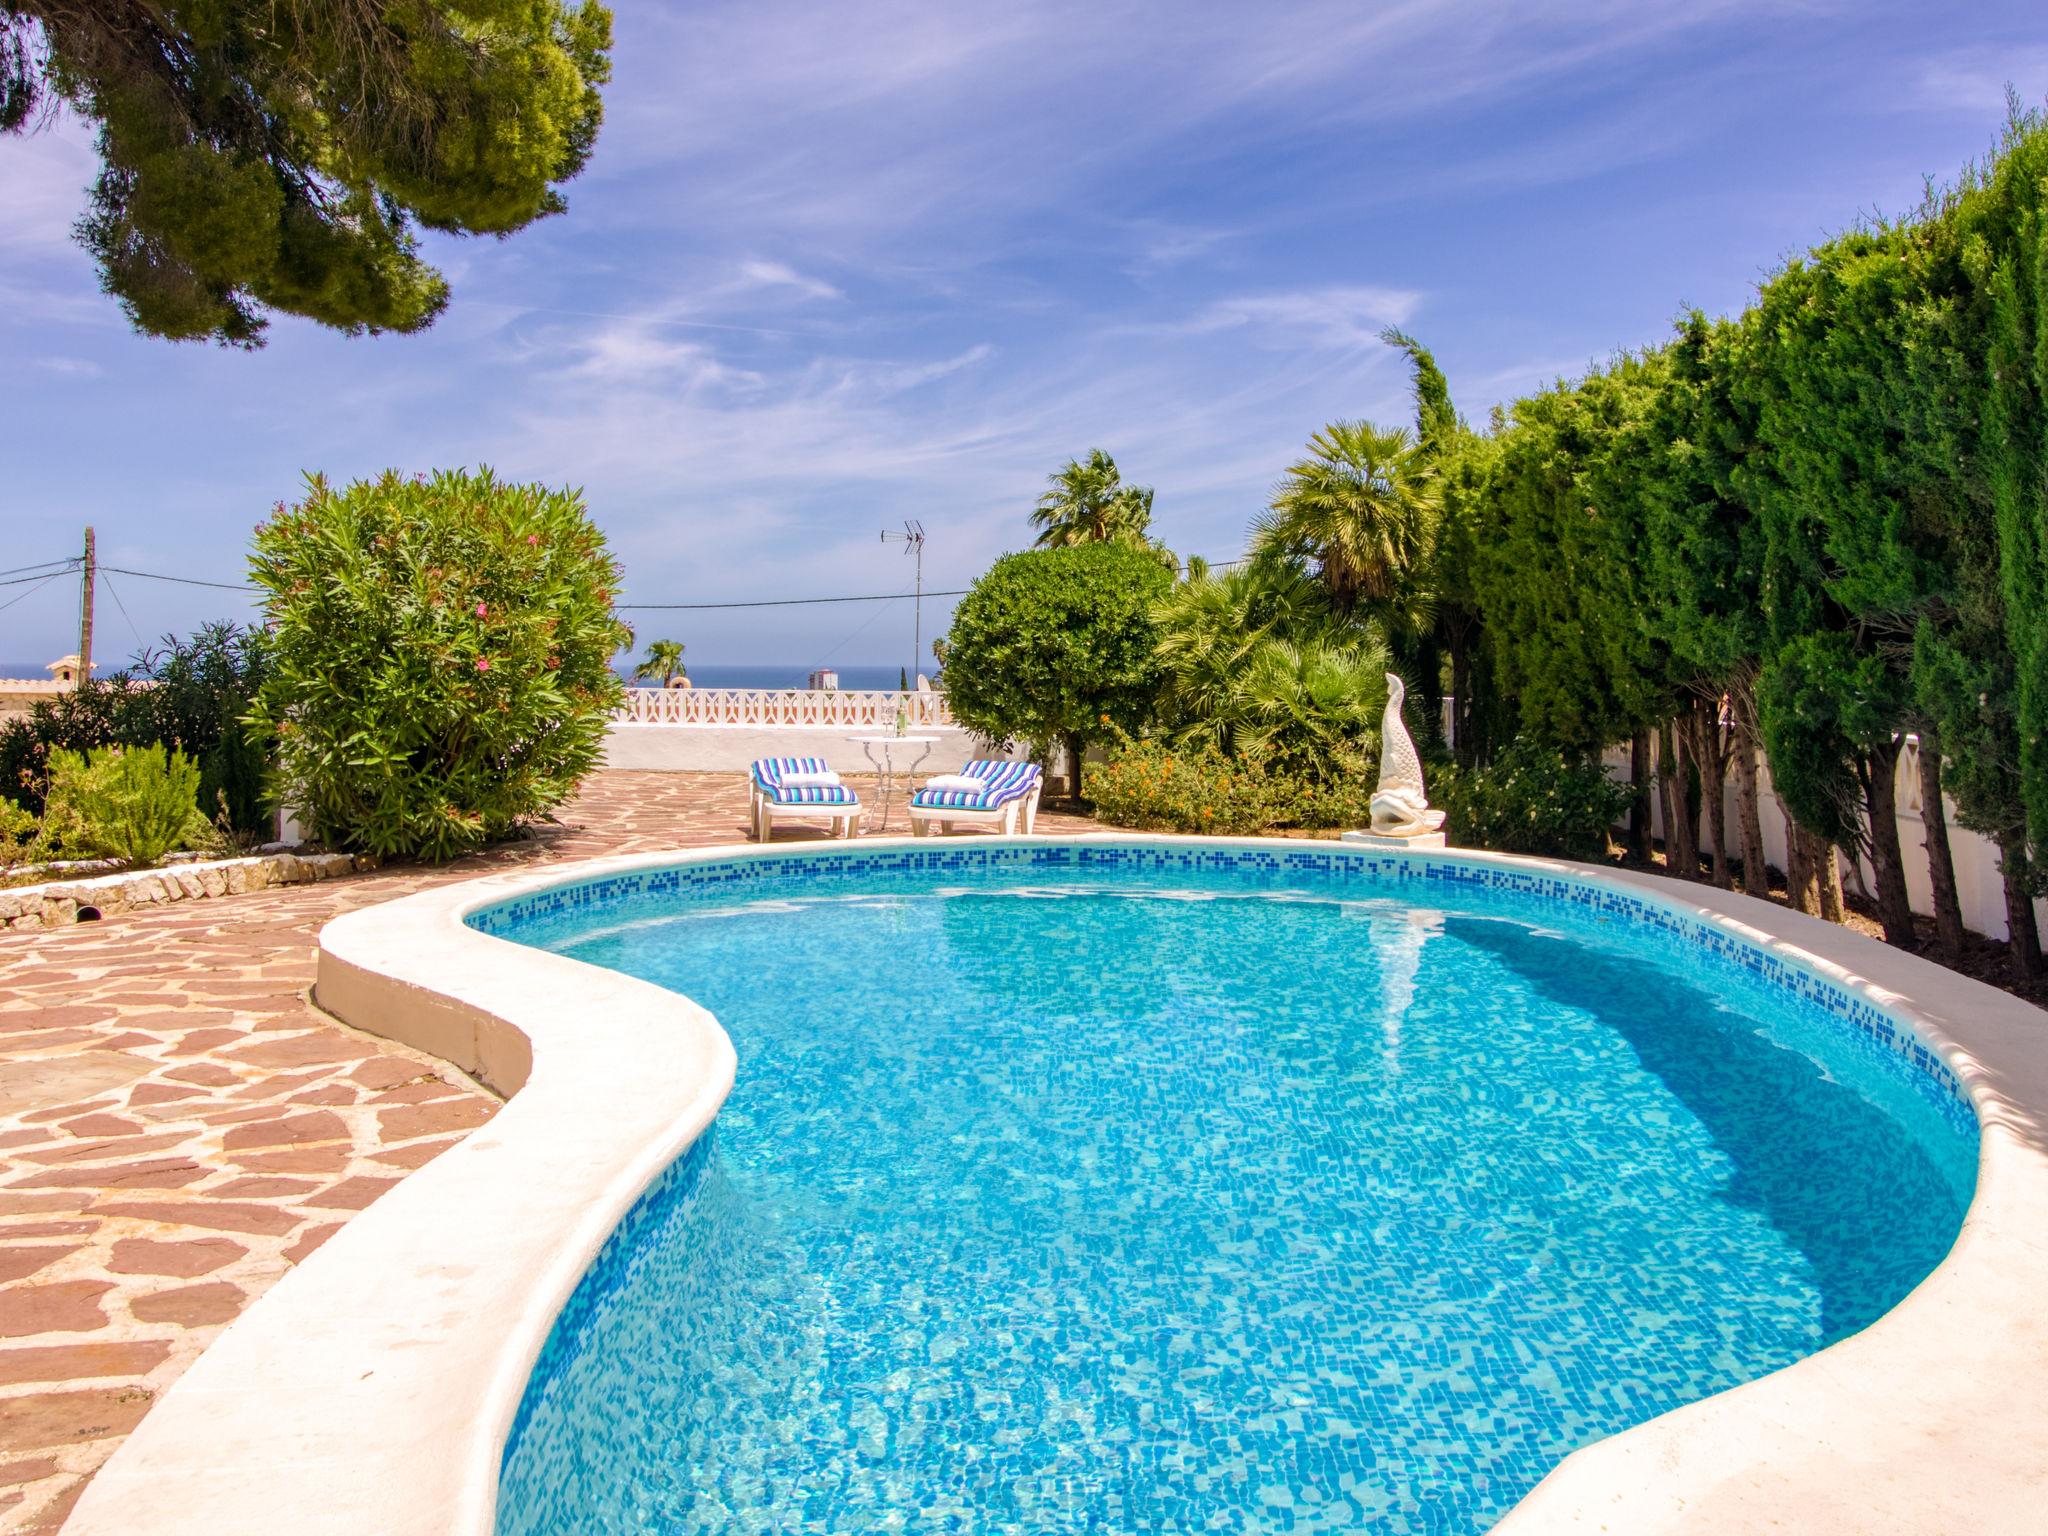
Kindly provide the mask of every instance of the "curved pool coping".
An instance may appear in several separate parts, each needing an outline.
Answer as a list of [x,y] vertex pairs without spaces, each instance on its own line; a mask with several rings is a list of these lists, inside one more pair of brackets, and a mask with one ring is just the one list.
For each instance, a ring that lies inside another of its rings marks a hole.
[[[335,918],[321,932],[316,1000],[346,1022],[441,1056],[510,1098],[499,1115],[371,1205],[237,1319],[166,1393],[89,1487],[64,1528],[67,1536],[258,1535],[489,1536],[504,1442],[552,1322],[621,1216],[713,1118],[733,1083],[735,1052],[715,1018],[690,1000],[649,983],[484,934],[465,919],[509,899],[633,871],[738,859],[829,859],[936,846],[930,840],[864,839],[856,845],[738,846],[626,856],[440,887]],[[1500,1536],[1589,1531],[2013,1532],[2036,1530],[2048,1488],[2048,1153],[2048,1015],[1999,991],[1839,927],[1735,894],[1607,868],[1464,851],[1388,855],[1363,848],[1355,855],[1521,871],[1624,892],[1758,947],[1906,1020],[1965,1089],[1981,1125],[1978,1187],[1954,1249],[1928,1279],[1870,1328],[1780,1370],[1575,1451],[1494,1528]],[[1298,840],[1094,834],[989,843],[1327,850]]]

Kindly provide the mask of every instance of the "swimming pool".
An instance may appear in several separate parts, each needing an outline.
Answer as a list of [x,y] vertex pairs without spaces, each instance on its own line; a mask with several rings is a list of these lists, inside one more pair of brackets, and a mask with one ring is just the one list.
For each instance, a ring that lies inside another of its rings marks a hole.
[[1573,1447],[1794,1361],[1865,1325],[1903,1296],[1948,1250],[1972,1191],[1976,1132],[1952,1076],[1865,1003],[1655,905],[1583,882],[1339,853],[964,844],[922,853],[710,862],[548,892],[474,915],[475,927],[671,986],[712,1008],[738,1045],[740,1078],[716,1124],[622,1223],[554,1328],[506,1447],[498,1512],[501,1532],[760,1530],[1483,1530]]

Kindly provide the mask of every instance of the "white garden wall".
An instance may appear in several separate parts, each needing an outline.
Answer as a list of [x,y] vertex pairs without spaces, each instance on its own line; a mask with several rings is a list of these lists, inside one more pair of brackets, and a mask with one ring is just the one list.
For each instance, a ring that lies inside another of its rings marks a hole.
[[[817,756],[839,773],[871,771],[872,763],[854,736],[892,733],[900,716],[910,734],[936,736],[920,771],[929,774],[953,771],[974,758],[990,756],[969,732],[953,722],[943,695],[927,691],[695,689],[628,689],[626,702],[607,731],[604,764],[608,768],[664,771],[743,772],[756,759],[781,756]],[[894,750],[899,770],[918,757],[920,743]]]
[[[819,756],[838,772],[871,772],[860,745],[849,739],[855,732],[843,727],[660,725],[614,722],[606,732],[604,767],[668,771],[744,772],[755,759],[779,756]],[[937,736],[920,772],[934,774],[956,770],[967,761],[988,755],[964,728],[949,726],[916,728],[916,734]],[[915,743],[896,752],[897,767],[905,767],[920,749]]]

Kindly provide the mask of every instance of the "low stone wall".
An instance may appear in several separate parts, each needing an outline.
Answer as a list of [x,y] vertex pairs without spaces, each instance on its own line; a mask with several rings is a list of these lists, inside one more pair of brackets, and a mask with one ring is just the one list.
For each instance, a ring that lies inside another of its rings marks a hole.
[[16,930],[71,926],[84,913],[103,917],[174,902],[243,893],[272,886],[310,883],[377,867],[371,855],[277,852],[244,858],[195,862],[81,878],[55,880],[0,890],[0,928]]

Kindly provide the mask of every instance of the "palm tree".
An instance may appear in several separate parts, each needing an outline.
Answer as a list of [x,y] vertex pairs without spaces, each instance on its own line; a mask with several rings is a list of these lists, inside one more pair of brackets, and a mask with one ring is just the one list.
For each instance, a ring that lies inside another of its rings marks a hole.
[[1322,634],[1331,627],[1327,601],[1317,584],[1294,568],[1262,560],[1216,574],[1195,570],[1155,605],[1156,655],[1163,678],[1159,706],[1160,721],[1176,739],[1212,745],[1228,753],[1236,749],[1235,730],[1239,717],[1231,706],[1249,661],[1262,643],[1274,637],[1298,639]]
[[1413,437],[1403,428],[1384,429],[1365,421],[1331,423],[1310,440],[1310,456],[1290,467],[1275,492],[1269,509],[1253,526],[1253,552],[1315,569],[1340,615],[1366,606],[1396,628],[1418,618],[1412,580],[1426,562],[1439,498],[1434,474]]
[[1348,638],[1330,635],[1295,643],[1270,636],[1262,640],[1246,660],[1228,704],[1240,748],[1310,778],[1327,778],[1355,770],[1357,757],[1376,737],[1387,696],[1388,652],[1375,633],[1368,631]]
[[1154,491],[1149,487],[1123,485],[1116,462],[1101,449],[1091,449],[1086,462],[1072,459],[1048,480],[1048,490],[1040,496],[1032,513],[1032,522],[1040,528],[1038,546],[1065,546],[1093,542],[1120,542],[1146,548]]
[[648,646],[646,659],[635,668],[633,675],[636,681],[659,679],[659,687],[668,688],[678,676],[687,681],[687,674],[683,662],[684,644],[665,639],[651,642]]

